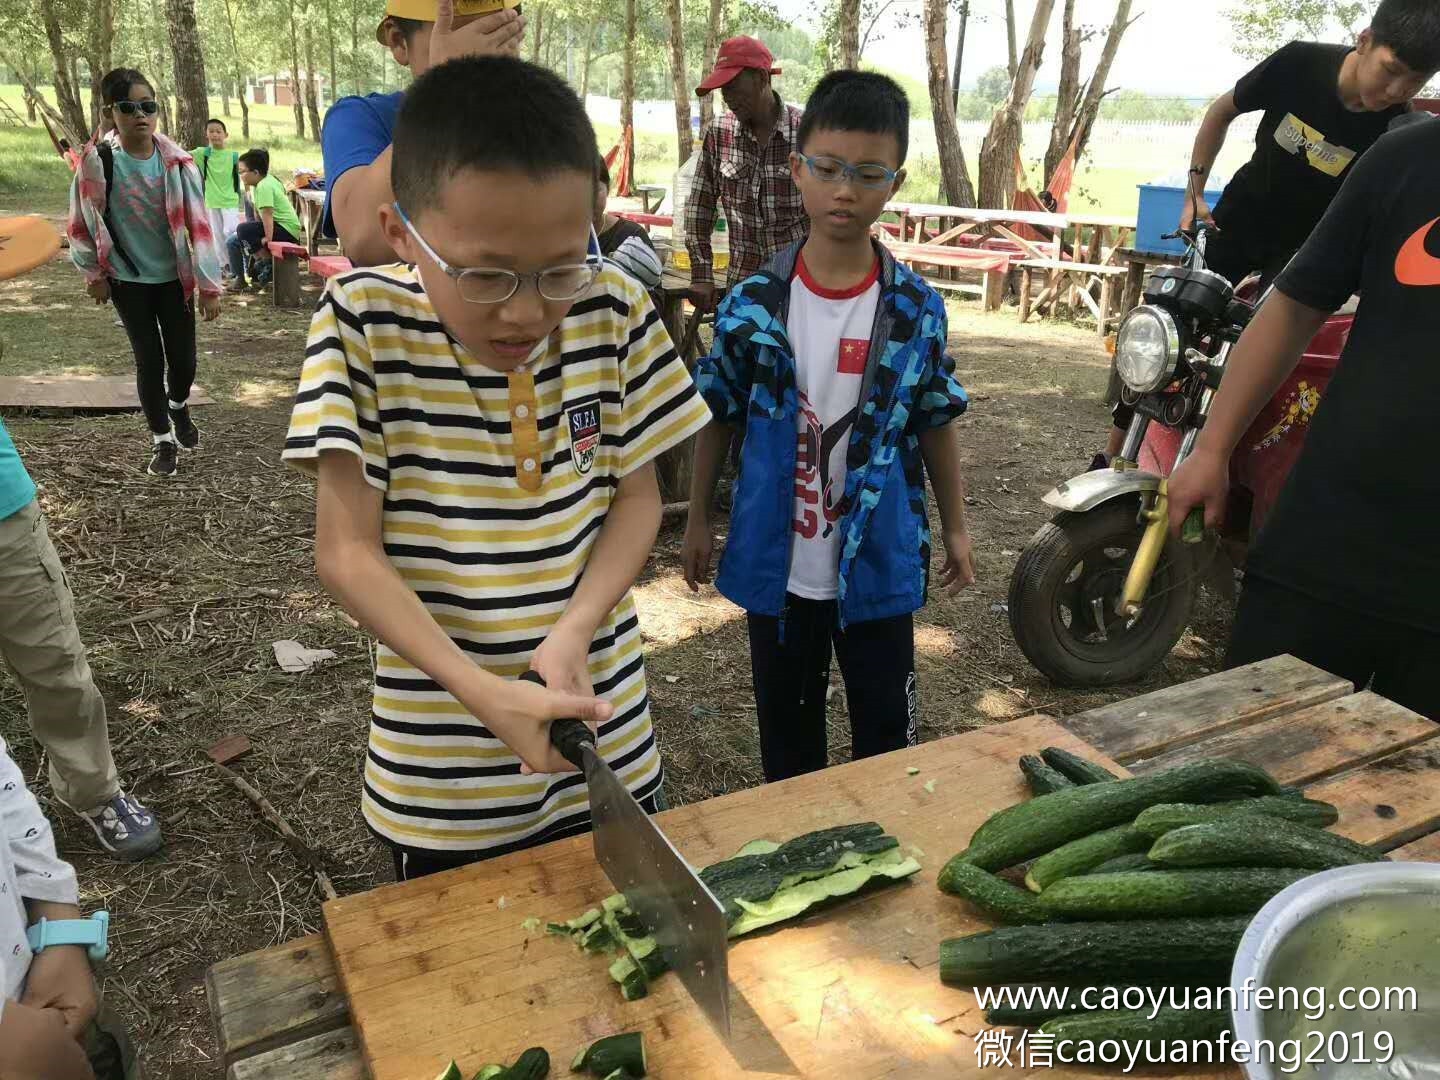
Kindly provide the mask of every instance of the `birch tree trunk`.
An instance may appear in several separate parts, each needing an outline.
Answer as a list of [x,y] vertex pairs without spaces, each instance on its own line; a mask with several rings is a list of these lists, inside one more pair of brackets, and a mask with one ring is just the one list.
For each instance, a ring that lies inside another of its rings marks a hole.
[[691,154],[693,141],[690,120],[690,99],[691,89],[688,82],[684,49],[684,34],[682,0],[667,0],[667,10],[669,25],[671,70],[677,139],[677,164],[683,165]]
[[99,124],[103,102],[100,83],[102,78],[113,66],[113,44],[115,32],[115,0],[92,0],[93,6],[90,12],[89,36],[87,61],[90,71],[90,125],[92,129]]
[[951,205],[966,207],[975,205],[975,194],[956,126],[954,103],[951,96],[946,45],[946,0],[924,0],[924,22],[929,88],[942,178],[941,201]]
[[208,94],[203,52],[194,9],[194,0],[166,0],[167,21],[173,61],[174,83],[177,99],[177,115],[172,137],[186,147],[201,146],[205,140],[205,122],[209,115]]
[[242,117],[242,138],[248,142],[250,137],[248,103],[247,97],[248,81],[242,68],[235,23],[234,6],[240,0],[223,0],[224,10],[231,51],[232,65],[232,72],[237,88],[237,94]]
[[295,19],[295,10],[292,4],[284,0],[288,16],[289,26],[290,92],[292,99],[292,106],[297,138],[303,140],[305,136],[305,119],[299,73],[298,32]]
[[1129,16],[1133,0],[1117,0],[1116,11],[1099,59],[1079,108],[1072,137],[1076,142],[1078,158],[1085,150],[1102,102],[1106,94],[1105,85],[1121,40],[1125,32],[1134,20]]
[[321,124],[318,101],[318,89],[316,79],[313,33],[311,22],[307,18],[304,29],[305,59],[306,64],[305,85],[306,105],[312,138],[319,142],[321,132]]
[[622,80],[620,99],[620,117],[621,139],[623,145],[627,131],[633,131],[634,104],[635,42],[637,17],[636,12],[636,0],[625,0],[625,17],[623,55]]
[[[700,79],[703,80],[714,67],[725,11],[725,0],[710,0]],[[714,102],[715,94],[712,92],[701,97],[700,121],[702,134],[714,118]]]
[[325,12],[327,31],[329,59],[328,74],[329,103],[333,104],[339,95],[339,85],[337,73],[334,21],[333,19],[332,0],[325,0]]
[[860,16],[861,0],[838,0],[838,21],[837,66],[842,69],[853,69],[858,67],[860,52]]
[[1062,52],[1055,113],[1053,120],[1049,145],[1044,158],[1044,181],[1048,183],[1065,152],[1071,137],[1079,103],[1082,31],[1074,25],[1075,0],[1064,0],[1062,15]]
[[598,20],[591,21],[587,30],[586,44],[581,73],[581,83],[579,95],[583,104],[588,94],[592,59],[600,24]]
[[1054,0],[1037,0],[1025,48],[1019,59],[1016,74],[1006,99],[996,111],[981,149],[979,203],[981,208],[1006,209],[1014,192],[1016,178],[1014,164],[1022,133],[1024,112],[1033,91],[1034,81],[1043,57],[1045,35],[1054,6]]
[[529,60],[533,63],[537,63],[540,55],[546,5],[542,3],[536,7],[533,23],[533,33],[530,41],[531,49]]
[[1017,56],[1017,32],[1014,0],[1005,0],[1005,13],[1008,51],[1007,56],[1007,69],[1011,79],[1014,79],[1018,63]]
[[55,88],[57,102],[66,127],[83,142],[88,133],[87,114],[81,103],[76,83],[69,65],[69,50],[65,42],[54,0],[41,0],[40,11],[55,67]]

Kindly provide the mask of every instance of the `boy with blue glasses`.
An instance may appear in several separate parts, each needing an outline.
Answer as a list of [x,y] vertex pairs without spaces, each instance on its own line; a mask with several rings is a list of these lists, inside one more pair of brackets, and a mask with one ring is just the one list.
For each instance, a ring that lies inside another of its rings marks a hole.
[[912,615],[925,601],[931,557],[924,474],[929,469],[941,520],[945,559],[939,582],[948,595],[974,581],[974,565],[964,517],[958,443],[951,423],[967,403],[946,350],[947,314],[938,294],[872,239],[870,228],[903,182],[909,120],[908,101],[896,83],[878,74],[841,70],[821,80],[807,104],[790,165],[810,219],[809,237],[785,250],[728,294],[717,313],[714,349],[696,368],[696,381],[716,418],[698,437],[689,518],[683,551],[686,578],[693,589],[708,576],[713,541],[709,516],[717,475],[734,426],[745,425],[741,468],[717,588],[747,612],[764,773],[771,782],[827,765],[826,700],[832,654],[837,656],[846,687],[856,759],[916,744],[918,733]]
[[[409,89],[396,125],[392,201],[379,208],[386,239],[405,264],[361,269],[333,279],[315,315],[284,457],[317,474],[316,568],[331,594],[380,639],[361,811],[370,827],[393,849],[397,878],[407,879],[584,831],[591,818],[585,780],[549,745],[550,722],[573,715],[598,727],[598,750],[647,809],[662,808],[662,772],[649,712],[638,619],[630,590],[653,545],[662,512],[653,460],[703,426],[709,415],[642,285],[601,259],[594,232],[596,138],[579,99],[554,73],[511,58],[464,58],[433,68]],[[541,675],[546,687],[517,679],[529,670]]]

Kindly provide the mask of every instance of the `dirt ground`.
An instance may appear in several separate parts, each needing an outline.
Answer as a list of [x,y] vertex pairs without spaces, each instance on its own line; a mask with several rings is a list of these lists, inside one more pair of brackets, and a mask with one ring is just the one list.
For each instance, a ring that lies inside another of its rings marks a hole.
[[[357,799],[367,725],[370,666],[368,637],[327,597],[313,572],[313,484],[278,462],[309,313],[274,311],[266,297],[228,299],[222,320],[200,328],[200,380],[218,403],[195,411],[205,444],[168,483],[144,475],[148,441],[138,415],[9,414],[4,420],[39,488],[50,531],[66,565],[92,666],[109,706],[112,741],[126,785],[160,815],[168,838],[163,853],[137,866],[119,866],[95,854],[88,829],[51,798],[17,685],[0,673],[0,726],[55,825],[61,852],[78,866],[84,905],[112,911],[114,952],[104,991],[143,1043],[151,1075],[162,1080],[217,1080],[222,1076],[202,979],[213,962],[320,929],[319,895],[312,875],[238,791],[212,769],[203,751],[226,735],[246,733],[255,749],[235,766],[322,856],[342,894],[388,881],[391,865],[361,824]],[[952,348],[973,406],[960,423],[979,582],[956,598],[934,601],[916,617],[923,739],[928,740],[1035,712],[1063,715],[1209,673],[1218,665],[1229,614],[1207,607],[1170,659],[1145,682],[1102,695],[1057,689],[1028,665],[1011,638],[1003,604],[1016,555],[1047,516],[1039,497],[1052,483],[1081,469],[1107,427],[1102,395],[1108,364],[1091,331],[1054,323],[1019,325],[1012,310],[989,317],[962,303],[951,307]],[[637,591],[648,652],[653,712],[675,803],[708,798],[761,782],[742,614],[709,589],[692,596],[678,573],[680,525],[664,529]],[[112,309],[90,306],[75,272],[63,261],[0,288],[1,373],[128,373],[132,359]],[[305,675],[285,674],[274,661],[271,642],[288,638],[338,655]],[[831,706],[833,759],[848,757],[848,726],[837,672]]]

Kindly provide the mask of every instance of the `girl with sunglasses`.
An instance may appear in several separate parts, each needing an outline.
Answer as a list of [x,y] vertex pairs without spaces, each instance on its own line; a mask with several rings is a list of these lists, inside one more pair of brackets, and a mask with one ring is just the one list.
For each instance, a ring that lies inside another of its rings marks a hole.
[[176,472],[178,448],[198,448],[199,433],[188,413],[187,400],[196,374],[196,335],[193,297],[198,288],[202,315],[207,322],[219,316],[221,290],[219,253],[202,192],[201,179],[190,154],[156,130],[158,107],[152,87],[139,71],[122,67],[109,72],[102,81],[103,113],[115,128],[115,139],[86,145],[71,192],[68,230],[72,260],[85,276],[88,294],[99,304],[114,301],[136,358],[138,395],[153,438],[148,473],[168,477]]

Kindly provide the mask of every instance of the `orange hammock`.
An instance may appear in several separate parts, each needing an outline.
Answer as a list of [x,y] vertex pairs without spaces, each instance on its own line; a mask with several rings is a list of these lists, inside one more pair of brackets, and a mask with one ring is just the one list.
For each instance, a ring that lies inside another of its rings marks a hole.
[[[611,174],[615,195],[625,197],[632,195],[631,185],[633,180],[633,129],[627,127],[622,134],[621,140],[604,158],[607,169]],[[620,163],[619,168],[615,168],[617,159]]]
[[[1075,171],[1079,132],[1077,132],[1056,168],[1044,192],[1050,196],[1049,205],[1029,188],[1018,146],[1015,155],[1016,187],[1012,200],[1012,209],[1018,211],[1065,213],[1068,209],[1068,202]],[[1016,229],[1027,239],[1035,240],[1042,239],[1039,233],[1028,225]]]

